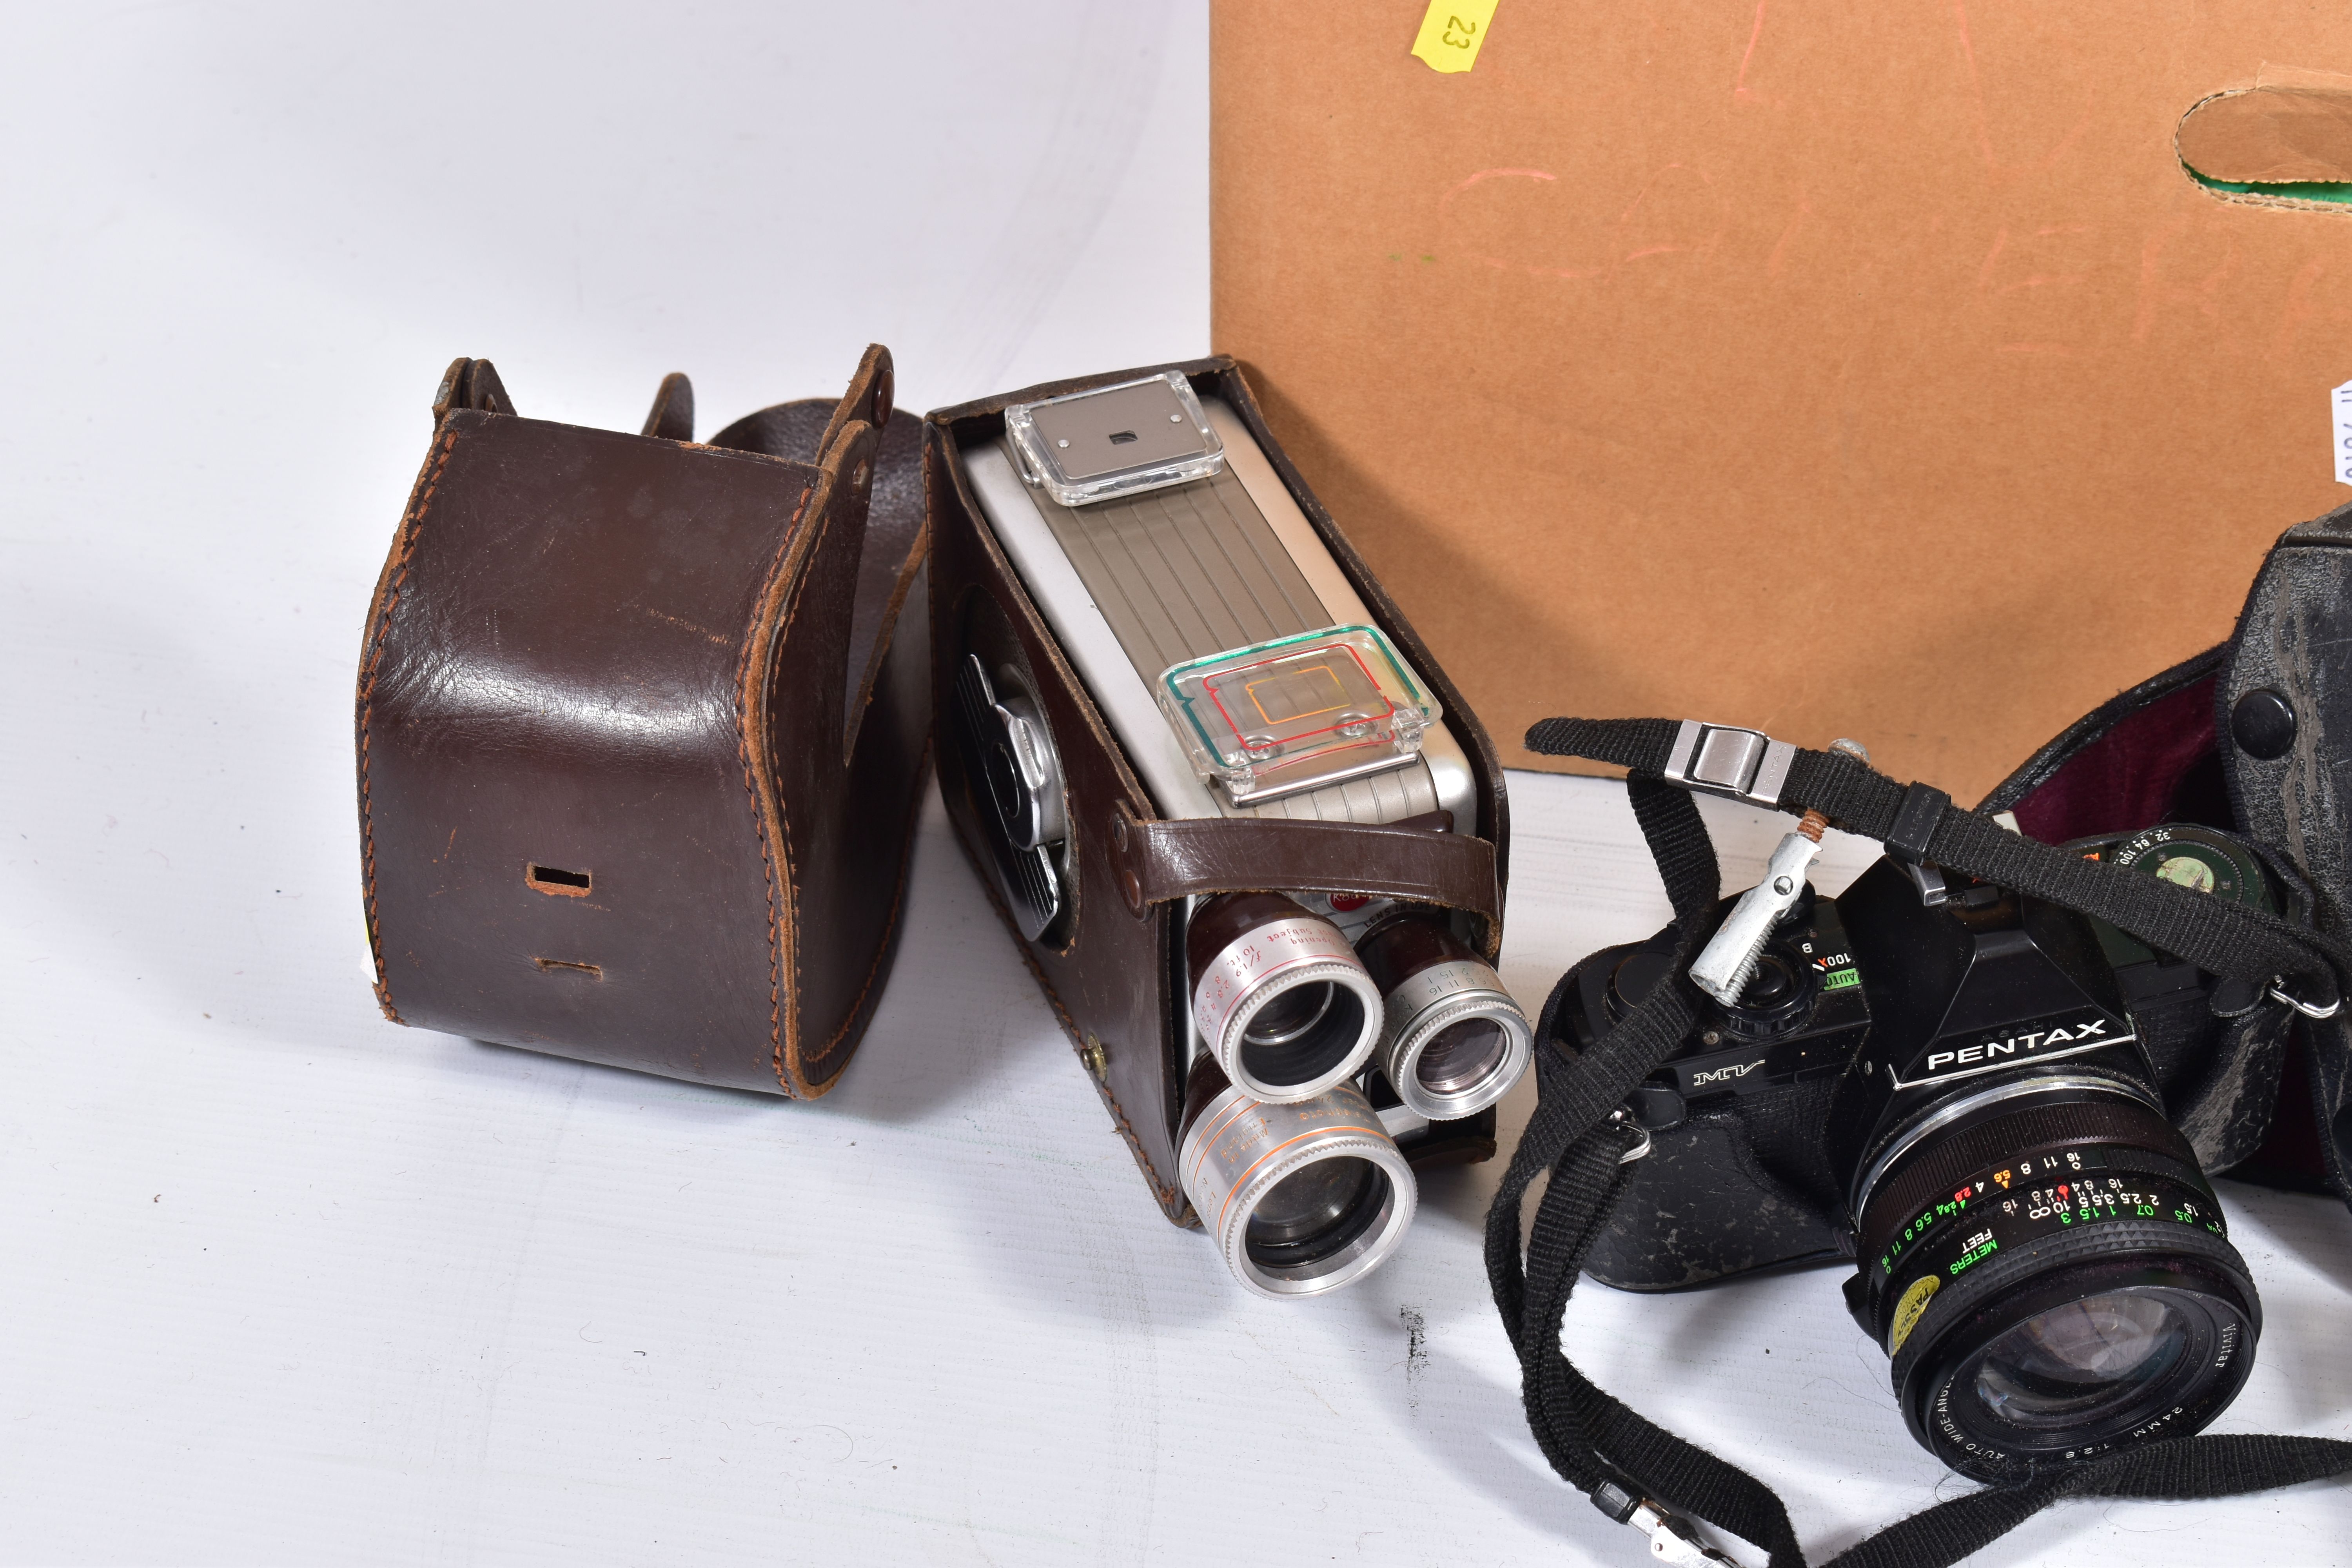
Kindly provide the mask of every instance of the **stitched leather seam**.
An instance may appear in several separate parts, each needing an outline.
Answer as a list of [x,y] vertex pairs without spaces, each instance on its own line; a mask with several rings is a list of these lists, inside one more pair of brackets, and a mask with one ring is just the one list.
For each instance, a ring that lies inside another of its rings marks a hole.
[[[781,800],[763,801],[757,781],[751,747],[749,689],[753,652],[780,644],[790,620],[770,638],[761,637],[758,627],[779,577],[797,554],[798,528],[816,484],[812,480],[797,501],[788,528],[792,531],[773,563],[759,597],[761,609],[739,658],[736,690],[739,750],[766,883],[771,973],[771,1021],[772,1063],[787,1096],[793,1088],[782,1068],[782,991],[781,987],[783,933],[779,921],[775,868],[768,845],[768,822],[772,812],[781,821],[783,815]],[[786,857],[786,877],[790,885],[789,831],[779,832],[779,853]],[[764,669],[760,689],[765,693]]]
[[[767,644],[780,652],[789,641],[789,632],[808,589],[813,560],[821,552],[836,512],[835,489],[844,463],[830,475],[823,472],[803,497],[793,520],[796,528],[818,483],[824,487],[824,505],[820,508],[814,528],[805,539],[795,536],[786,552],[798,563],[788,574],[790,599],[782,622]],[[779,1014],[772,1037],[772,1068],[785,1094],[795,1099],[819,1097],[839,1073],[839,1068],[820,1086],[800,1070],[805,1055],[796,1047],[787,1053]],[[789,815],[780,791],[772,787],[769,792],[777,819],[780,852],[783,859],[787,889],[795,886]],[[878,434],[865,461],[871,465],[878,450]],[[763,714],[767,670],[762,670],[761,687]],[[821,1061],[831,1048],[831,1042],[815,1058]],[[874,976],[870,972],[866,984],[870,988]],[[789,900],[784,918],[790,920]]]
[[[830,527],[835,509],[832,486],[826,485],[825,506],[821,509],[809,539],[793,541],[799,562],[791,574],[790,603],[769,647],[780,654],[788,646],[791,627],[808,588],[808,577]],[[797,1074],[802,1053],[796,1048],[790,1052],[789,1063],[779,1013],[772,1039],[772,1069],[787,1094],[793,1098],[815,1098],[814,1089]],[[769,790],[777,819],[779,850],[784,864],[786,889],[797,887],[788,808],[779,788]],[[815,486],[814,482],[793,515],[796,529]],[[768,671],[761,672],[762,711],[764,715]],[[792,912],[788,900],[783,919],[788,922]],[[779,932],[780,963],[782,931]]]
[[371,634],[372,646],[363,667],[360,694],[360,732],[359,764],[362,815],[363,900],[370,943],[376,968],[374,993],[387,1020],[404,1024],[391,997],[378,921],[373,828],[371,762],[373,706],[376,682],[387,648],[390,619],[401,595],[415,552],[415,535],[456,446],[457,433],[453,428],[443,441],[440,457],[419,477],[418,489],[396,538],[393,559],[387,565],[388,579]]

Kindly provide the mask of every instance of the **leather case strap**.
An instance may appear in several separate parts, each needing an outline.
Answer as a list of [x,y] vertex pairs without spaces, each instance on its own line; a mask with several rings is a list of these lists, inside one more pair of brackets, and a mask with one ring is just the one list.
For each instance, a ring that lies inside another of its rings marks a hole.
[[1491,924],[1500,920],[1501,902],[1493,844],[1476,837],[1398,826],[1371,826],[1278,818],[1138,819],[1122,801],[1116,809],[1111,830],[1121,892],[1131,911],[1140,915],[1149,906],[1194,895],[1248,890],[1298,891],[1335,889],[1440,905],[1474,913]]

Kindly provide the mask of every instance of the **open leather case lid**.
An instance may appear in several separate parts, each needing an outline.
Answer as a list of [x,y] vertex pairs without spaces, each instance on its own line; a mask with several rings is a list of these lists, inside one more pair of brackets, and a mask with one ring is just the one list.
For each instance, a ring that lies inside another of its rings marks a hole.
[[[1239,370],[1223,356],[1033,387],[927,415],[925,449],[933,558],[932,630],[941,793],[950,818],[1169,1218],[1189,1224],[1193,1217],[1176,1174],[1176,1134],[1188,1062],[1181,916],[1187,897],[1235,889],[1347,889],[1433,903],[1468,914],[1474,942],[1491,959],[1500,946],[1508,811],[1497,753],[1460,693],[1275,442]],[[1248,430],[1379,626],[1438,695],[1474,778],[1481,834],[1274,818],[1163,819],[990,526],[972,489],[963,453],[1003,435],[1006,407],[1171,372],[1181,372],[1199,396],[1222,399]],[[1037,697],[1056,745],[1066,793],[1069,914],[1039,942],[1023,939],[994,877],[978,792],[986,787],[955,742],[954,667],[968,652],[1015,672]],[[1494,1121],[1490,1111],[1455,1124],[1412,1158],[1422,1165],[1491,1156]]]
[[394,1021],[711,1084],[813,1097],[837,1081],[878,998],[895,940],[929,727],[919,422],[892,410],[891,358],[869,348],[843,398],[787,403],[752,415],[698,445],[687,378],[668,376],[639,436],[520,418],[488,361],[457,360],[436,397],[434,437],[370,608],[358,677],[356,733],[364,893],[379,1001]]
[[[2352,728],[2352,504],[2285,531],[2257,573],[2232,638],[2122,691],[2045,744],[1979,805],[1979,811],[2012,810],[2022,831],[2047,843],[2185,820],[2236,831],[2284,858],[2309,880],[2320,929],[2342,938],[2352,903],[2352,794],[2345,789],[2339,735]],[[2269,1043],[2268,1056],[2218,1060],[2193,1103],[2169,1108],[2195,1138],[2206,1171],[2334,1194],[2352,1204],[2352,1017],[2336,1016],[2296,1019],[2291,1037]]]

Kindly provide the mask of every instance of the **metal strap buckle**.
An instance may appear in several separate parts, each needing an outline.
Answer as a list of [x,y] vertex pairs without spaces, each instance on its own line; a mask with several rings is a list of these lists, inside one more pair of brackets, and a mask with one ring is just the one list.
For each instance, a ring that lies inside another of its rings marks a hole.
[[1685,721],[1681,722],[1662,774],[1665,782],[1693,792],[1713,794],[1764,806],[1776,806],[1798,748],[1753,730]]

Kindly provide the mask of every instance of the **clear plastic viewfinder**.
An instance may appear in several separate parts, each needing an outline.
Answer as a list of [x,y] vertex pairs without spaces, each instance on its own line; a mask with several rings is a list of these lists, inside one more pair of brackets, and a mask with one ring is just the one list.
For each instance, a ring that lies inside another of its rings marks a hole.
[[1154,694],[1202,776],[1221,781],[1235,805],[1259,804],[1313,787],[1404,765],[1419,755],[1424,731],[1440,718],[1440,708],[1381,633],[1369,626],[1350,626],[1304,634],[1179,664],[1164,673]]
[[1006,408],[1006,430],[1028,479],[1063,506],[1076,508],[1118,496],[1163,488],[1213,476],[1224,466],[1223,447],[1182,373],[1169,374]]

